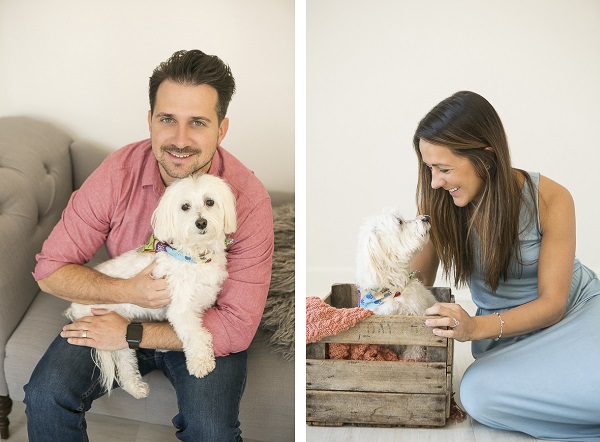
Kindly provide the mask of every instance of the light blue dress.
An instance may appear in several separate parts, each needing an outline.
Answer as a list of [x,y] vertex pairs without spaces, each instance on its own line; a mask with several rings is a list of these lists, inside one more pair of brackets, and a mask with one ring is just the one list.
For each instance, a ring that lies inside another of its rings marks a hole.
[[[460,397],[464,408],[475,420],[490,427],[523,432],[541,439],[583,441],[600,441],[600,281],[595,273],[575,259],[573,267],[573,277],[566,313],[559,323],[528,335],[511,338],[491,339],[472,342],[472,352],[476,360],[465,372],[460,388]],[[542,236],[539,225],[539,215],[530,223],[527,210],[522,210],[520,243],[523,267],[512,268],[507,281],[501,280],[495,295],[485,284],[481,268],[474,271],[469,284],[473,300],[478,307],[477,316],[504,311],[536,299],[538,260]],[[531,173],[537,199],[539,180],[539,173]],[[531,200],[529,190],[525,184],[523,192],[526,199]]]

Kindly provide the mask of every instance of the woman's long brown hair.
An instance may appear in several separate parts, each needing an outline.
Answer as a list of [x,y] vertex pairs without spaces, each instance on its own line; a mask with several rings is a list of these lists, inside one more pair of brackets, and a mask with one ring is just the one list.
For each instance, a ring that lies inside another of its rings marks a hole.
[[[419,179],[417,187],[417,205],[420,213],[431,216],[431,241],[442,264],[444,276],[451,277],[453,273],[455,286],[468,285],[477,259],[485,276],[485,283],[495,292],[501,279],[506,280],[512,263],[522,265],[518,241],[519,233],[519,215],[525,200],[522,196],[519,173],[532,193],[533,188],[529,174],[512,167],[506,135],[501,121],[495,110],[486,99],[473,92],[463,91],[455,94],[440,103],[421,120],[414,135],[413,144],[419,160]],[[431,171],[423,162],[419,146],[420,139],[449,148],[454,155],[466,158],[472,163],[478,176],[484,183],[484,189],[478,205],[470,204],[462,208],[455,205],[449,191],[431,188],[432,176]],[[537,211],[536,207],[527,207],[530,222],[534,222]]]

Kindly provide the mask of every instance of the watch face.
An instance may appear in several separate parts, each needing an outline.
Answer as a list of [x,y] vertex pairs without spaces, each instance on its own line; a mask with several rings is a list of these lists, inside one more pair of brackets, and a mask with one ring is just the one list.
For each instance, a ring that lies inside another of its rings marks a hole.
[[139,344],[140,340],[141,342],[143,332],[143,328],[141,324],[137,323],[132,323],[128,325],[126,339],[128,343],[134,343]]

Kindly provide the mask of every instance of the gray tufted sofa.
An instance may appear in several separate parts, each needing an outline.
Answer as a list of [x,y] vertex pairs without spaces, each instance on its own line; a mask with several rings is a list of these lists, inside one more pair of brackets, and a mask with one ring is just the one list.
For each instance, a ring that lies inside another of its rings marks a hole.
[[[23,385],[27,383],[37,362],[66,322],[62,313],[68,305],[65,301],[40,291],[31,274],[35,265],[35,255],[60,217],[72,191],[77,188],[108,153],[81,142],[73,142],[69,136],[51,124],[25,117],[2,117],[0,121],[0,432],[3,440],[8,438],[8,418],[13,400],[24,400]],[[294,441],[294,362],[286,362],[267,347],[265,334],[260,329],[248,351],[248,380],[240,411],[241,427],[245,438],[262,441]],[[136,400],[118,388],[109,398],[105,396],[94,403],[91,412],[160,424],[171,425],[171,419],[177,412],[176,399],[173,388],[161,373],[154,372],[147,376],[152,391],[148,399]],[[293,194],[272,194],[273,205],[293,200]]]

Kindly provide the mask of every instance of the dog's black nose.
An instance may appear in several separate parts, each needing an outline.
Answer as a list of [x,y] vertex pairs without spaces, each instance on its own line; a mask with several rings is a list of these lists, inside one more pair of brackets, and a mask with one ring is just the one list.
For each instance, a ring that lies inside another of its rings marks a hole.
[[200,230],[204,230],[207,226],[207,220],[203,218],[198,218],[195,223],[196,227]]

